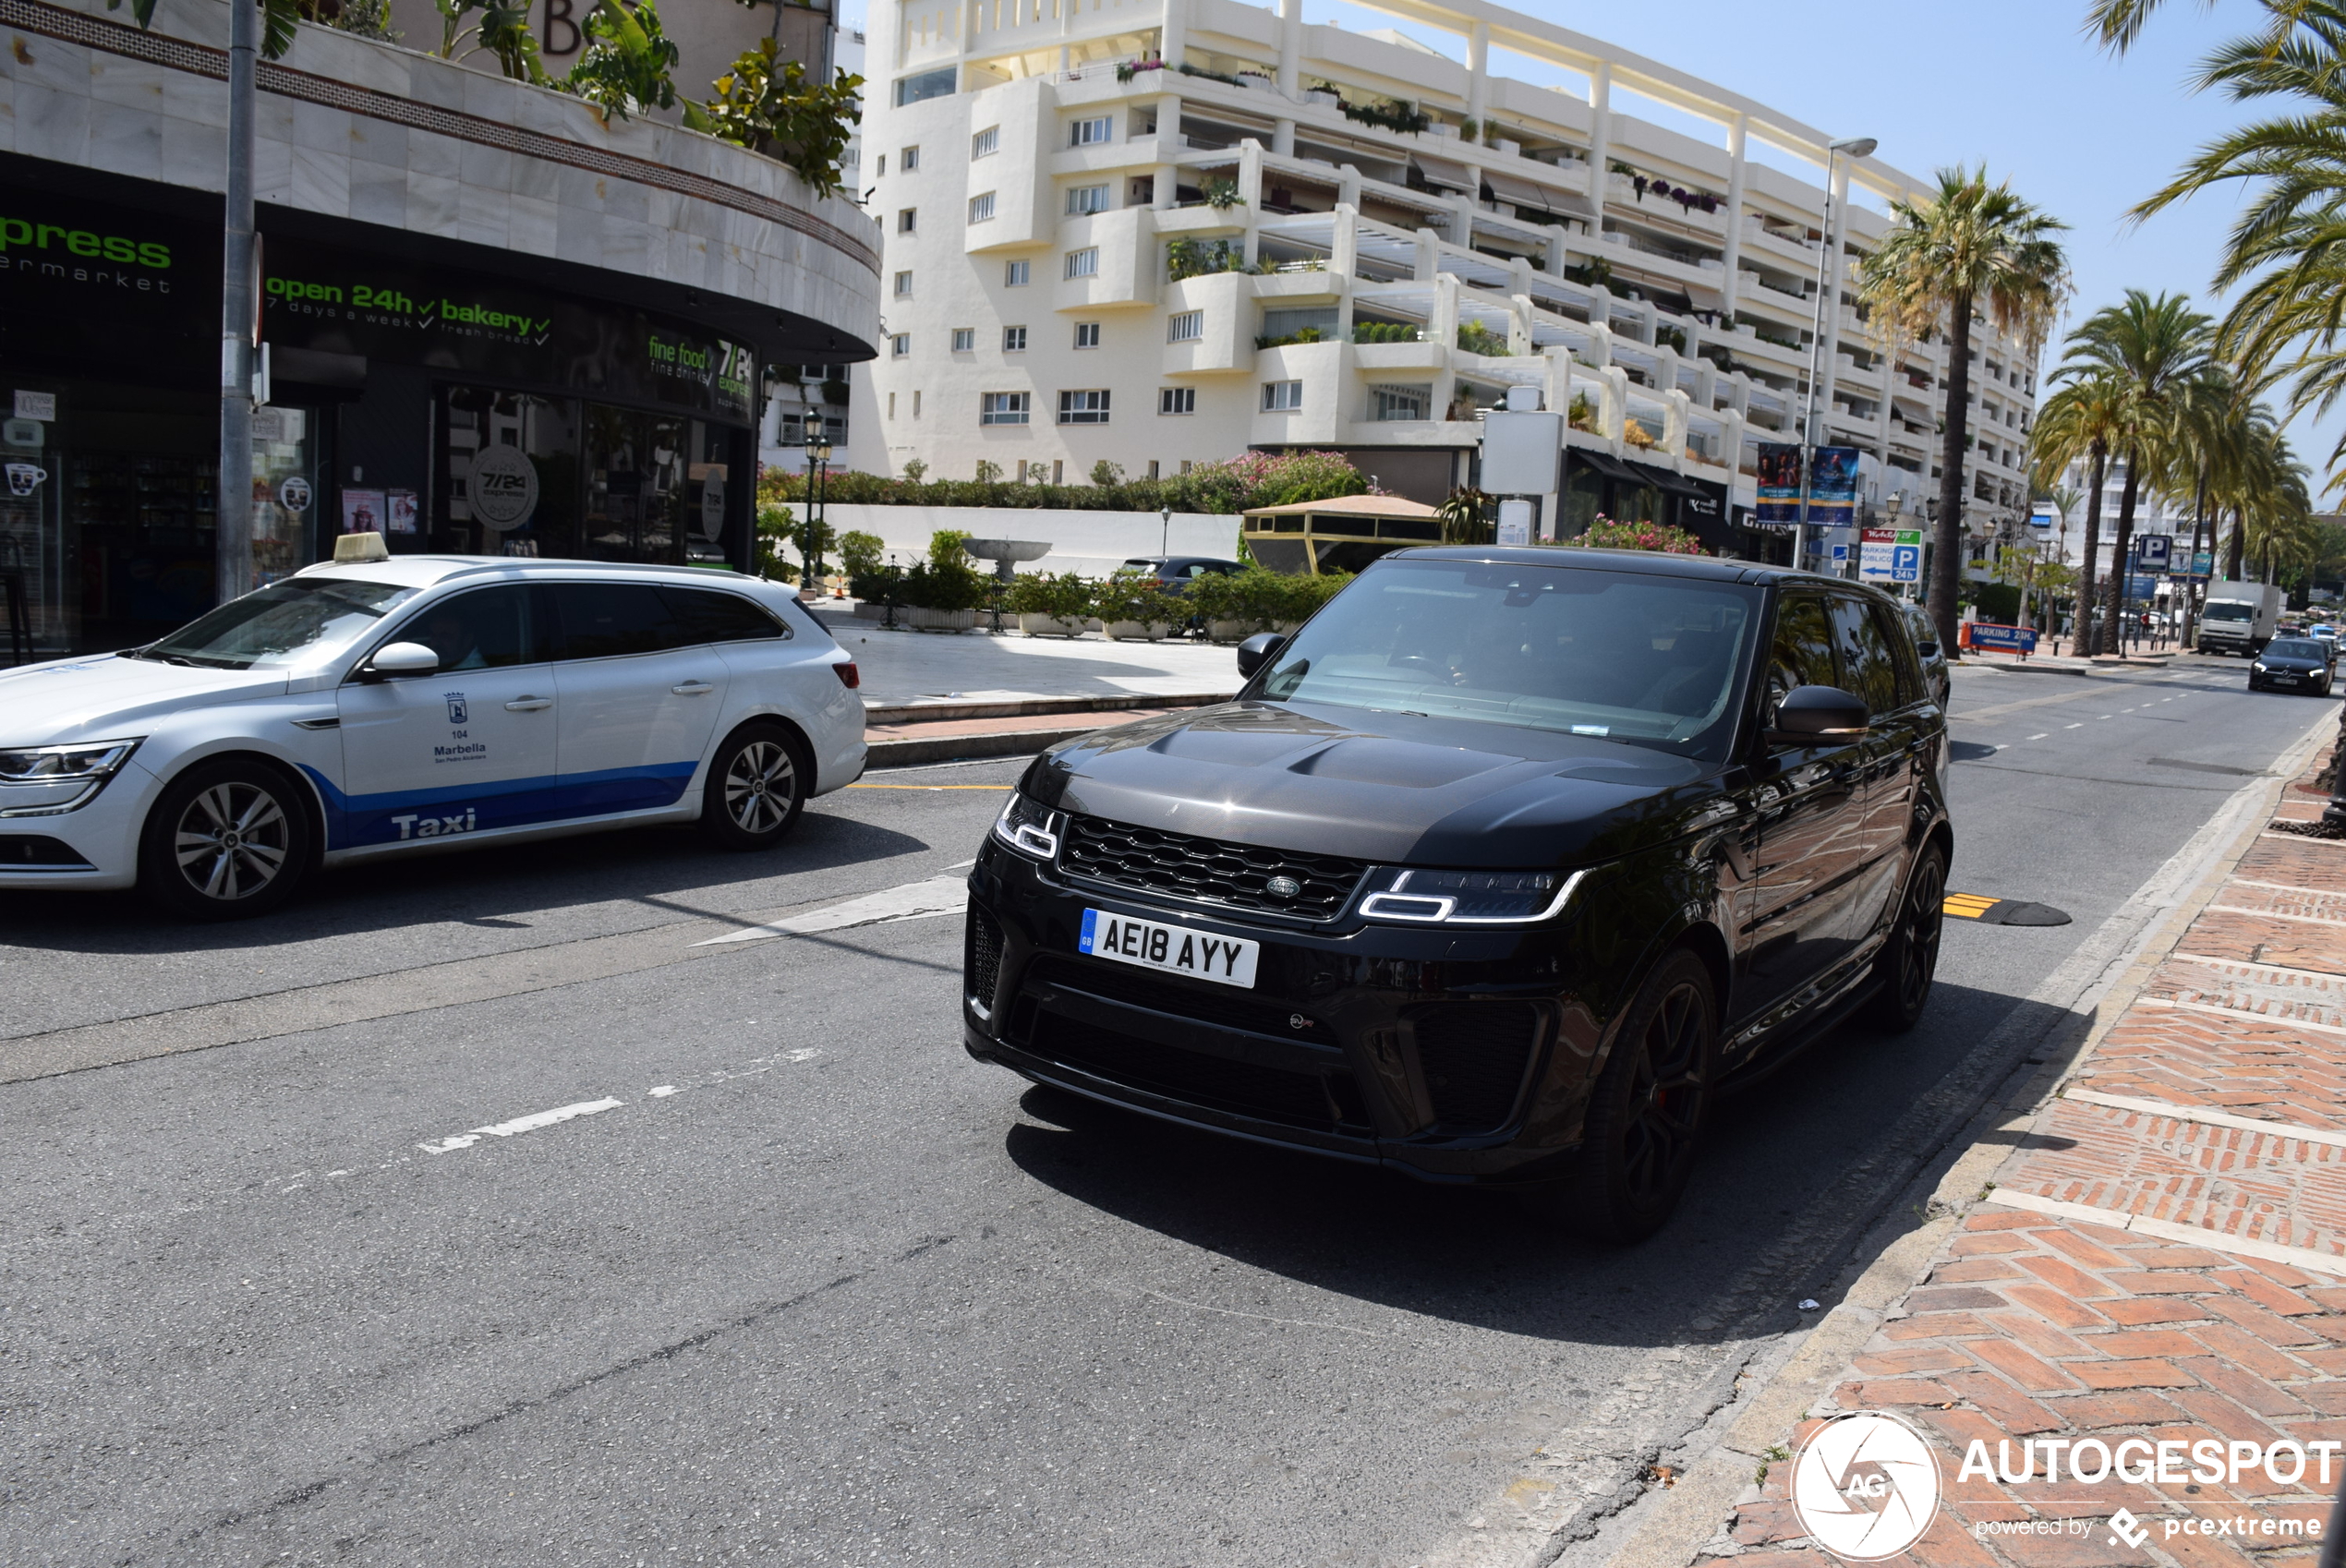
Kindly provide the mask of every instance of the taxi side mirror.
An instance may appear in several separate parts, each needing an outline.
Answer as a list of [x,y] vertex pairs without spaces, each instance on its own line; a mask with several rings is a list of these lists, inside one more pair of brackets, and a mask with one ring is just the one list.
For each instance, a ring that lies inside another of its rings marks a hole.
[[1266,663],[1275,657],[1287,643],[1288,637],[1277,633],[1264,633],[1247,638],[1239,645],[1236,651],[1237,669],[1241,679],[1250,679]]
[[1863,700],[1836,688],[1820,685],[1806,685],[1793,689],[1779,703],[1767,732],[1770,744],[1805,747],[1835,744],[1861,738],[1868,731],[1870,714]]
[[410,642],[396,642],[380,648],[358,671],[361,681],[380,681],[395,676],[429,673],[439,669],[440,657],[434,650],[425,645]]

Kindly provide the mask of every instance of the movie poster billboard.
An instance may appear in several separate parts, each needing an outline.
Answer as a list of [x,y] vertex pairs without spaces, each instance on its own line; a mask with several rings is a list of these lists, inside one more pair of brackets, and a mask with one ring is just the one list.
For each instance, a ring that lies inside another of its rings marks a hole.
[[1813,449],[1809,488],[1808,523],[1829,528],[1846,528],[1855,525],[1859,452],[1855,447],[1822,446]]
[[1802,447],[1794,444],[1760,443],[1758,449],[1757,488],[1754,523],[1760,526],[1789,526],[1800,521],[1800,507]]

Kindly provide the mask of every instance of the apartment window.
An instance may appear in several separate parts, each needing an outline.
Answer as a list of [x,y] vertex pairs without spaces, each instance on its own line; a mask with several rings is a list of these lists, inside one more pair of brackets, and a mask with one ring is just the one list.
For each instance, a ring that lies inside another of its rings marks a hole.
[[1149,460],[1146,471],[1146,477],[1152,481],[1156,480],[1160,477],[1160,464],[1158,460]]
[[1302,382],[1299,380],[1266,382],[1264,388],[1263,410],[1268,412],[1299,410],[1302,405]]
[[1006,264],[1005,284],[1009,287],[1025,287],[1030,282],[1030,262],[1026,260],[1012,260]]
[[1051,484],[1056,485],[1064,484],[1064,460],[1054,459],[1052,463],[1051,476]]
[[916,209],[905,209],[899,211],[898,233],[908,234],[916,232]]
[[1203,313],[1201,309],[1174,314],[1168,318],[1168,343],[1198,342],[1203,337]]
[[891,355],[894,358],[909,356],[911,337],[909,333],[897,333],[890,338]]
[[1070,126],[1070,146],[1079,147],[1106,143],[1113,139],[1113,116],[1099,116],[1076,119]]
[[1064,276],[1069,279],[1097,277],[1099,269],[1099,252],[1097,247],[1090,247],[1066,253]]
[[973,134],[972,140],[971,157],[973,161],[996,154],[999,149],[999,127],[991,127]]
[[1192,387],[1167,387],[1160,390],[1159,409],[1160,416],[1184,416],[1195,414],[1196,392]]
[[1066,211],[1069,215],[1089,215],[1105,211],[1110,209],[1110,187],[1104,185],[1070,187]]
[[1370,419],[1375,422],[1421,421],[1429,417],[1431,388],[1423,385],[1373,385],[1370,390]]
[[1003,351],[1007,353],[1024,352],[1027,346],[1027,328],[1022,325],[1005,327],[1003,332]]
[[1030,422],[1031,393],[1023,392],[988,392],[981,395],[981,426],[1010,425],[1024,426]]
[[1179,475],[1186,476],[1191,473],[1193,466],[1193,460],[1180,460]]
[[922,411],[923,392],[916,389],[913,394],[912,412],[913,418],[917,419],[920,416]]
[[887,417],[892,421],[896,416],[897,394],[892,392],[888,394],[887,401]]
[[897,79],[894,85],[894,104],[900,107],[935,98],[953,94],[956,85],[956,71],[954,67],[948,66]]
[[893,295],[897,297],[909,297],[913,293],[913,272],[909,271],[900,271],[893,275]]
[[877,175],[881,177],[885,177],[887,171],[888,155],[880,154],[877,161]]
[[973,352],[974,346],[974,328],[952,328],[951,334],[951,351],[957,353]]
[[900,166],[901,172],[907,174],[916,171],[919,166],[920,150],[918,146],[909,146],[902,149],[900,154]]
[[1074,330],[1073,346],[1078,349],[1097,348],[1100,344],[1100,323],[1076,323]]
[[1110,392],[1106,390],[1083,390],[1080,391],[1062,391],[1058,395],[1058,423],[1062,425],[1103,425],[1109,422]]
[[991,191],[970,198],[968,208],[968,223],[974,224],[991,221],[996,215],[996,193]]

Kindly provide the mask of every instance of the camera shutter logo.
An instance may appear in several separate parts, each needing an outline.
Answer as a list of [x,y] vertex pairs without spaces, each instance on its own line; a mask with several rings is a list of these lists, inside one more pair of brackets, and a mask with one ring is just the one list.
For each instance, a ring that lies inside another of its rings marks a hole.
[[1938,1510],[1941,1486],[1936,1456],[1923,1438],[1898,1417],[1862,1411],[1839,1417],[1817,1430],[1796,1457],[1790,1490],[1796,1514],[1818,1546],[1838,1557],[1854,1562],[1874,1562],[1904,1552],[1927,1531]]
[[466,486],[466,496],[474,517],[489,529],[502,533],[521,526],[529,521],[539,500],[539,478],[531,459],[517,447],[493,444],[475,455]]

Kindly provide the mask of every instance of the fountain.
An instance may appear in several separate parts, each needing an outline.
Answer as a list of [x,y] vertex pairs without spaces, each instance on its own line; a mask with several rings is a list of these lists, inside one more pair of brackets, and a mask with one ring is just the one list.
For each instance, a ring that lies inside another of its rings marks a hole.
[[1006,584],[1014,579],[1016,564],[1038,560],[1048,554],[1054,547],[1048,542],[1003,539],[973,539],[964,541],[964,550],[973,558],[995,562],[995,573],[998,580]]

